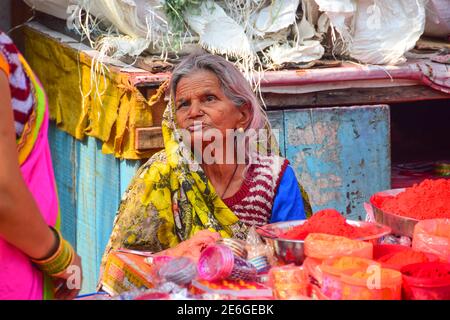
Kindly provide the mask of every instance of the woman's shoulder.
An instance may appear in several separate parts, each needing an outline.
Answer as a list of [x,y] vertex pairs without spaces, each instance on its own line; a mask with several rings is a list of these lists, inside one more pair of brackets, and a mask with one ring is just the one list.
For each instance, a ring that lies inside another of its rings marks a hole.
[[160,162],[165,163],[167,160],[167,158],[165,150],[164,149],[160,151],[151,156],[138,170],[135,176],[141,177],[155,162]]
[[286,169],[289,165],[289,161],[285,158],[281,156],[277,155],[264,155],[258,154],[252,161],[253,172],[256,174],[264,174],[270,176],[275,187],[278,186],[281,179]]

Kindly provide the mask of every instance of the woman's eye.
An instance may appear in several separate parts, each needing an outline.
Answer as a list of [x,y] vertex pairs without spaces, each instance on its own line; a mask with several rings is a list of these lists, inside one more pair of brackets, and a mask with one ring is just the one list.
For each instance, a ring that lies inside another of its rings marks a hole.
[[177,110],[188,106],[186,102],[185,102],[178,104],[177,109]]
[[213,95],[209,95],[206,97],[206,101],[211,102],[211,101],[215,101],[216,99],[217,98]]

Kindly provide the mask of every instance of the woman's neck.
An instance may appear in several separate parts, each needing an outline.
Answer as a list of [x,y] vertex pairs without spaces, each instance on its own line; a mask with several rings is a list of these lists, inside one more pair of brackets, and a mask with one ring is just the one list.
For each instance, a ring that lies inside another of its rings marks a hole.
[[224,198],[230,197],[236,193],[241,186],[244,179],[244,174],[246,166],[239,164],[236,163],[232,164],[203,164],[202,167],[206,175],[214,187],[218,195]]
[[231,176],[232,172],[236,169],[237,164],[233,163],[235,164],[203,164],[202,167],[208,177],[221,179],[224,178]]

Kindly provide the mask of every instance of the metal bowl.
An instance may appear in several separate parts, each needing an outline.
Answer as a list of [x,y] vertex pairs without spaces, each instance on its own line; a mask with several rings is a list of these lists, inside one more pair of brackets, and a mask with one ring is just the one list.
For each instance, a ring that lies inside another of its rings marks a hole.
[[390,196],[394,196],[406,190],[404,189],[392,189],[376,193],[370,199],[370,203],[373,209],[373,211],[376,222],[390,227],[392,229],[392,233],[398,236],[406,236],[412,238],[415,226],[419,220],[411,218],[401,216],[394,213],[385,212],[374,203],[374,198],[377,197]]
[[[294,227],[305,223],[307,220],[293,220],[295,221],[280,222],[266,225],[257,229],[258,234],[262,236],[266,241],[273,248],[275,256],[283,263],[287,264],[294,263],[297,265],[301,265],[306,257],[304,251],[304,240],[295,240],[283,238],[282,235]],[[377,233],[373,235],[356,239],[357,240],[370,241],[375,244],[380,242],[383,237],[391,233],[391,228],[384,225],[351,220],[347,220],[347,223],[357,227],[374,226],[378,227]]]

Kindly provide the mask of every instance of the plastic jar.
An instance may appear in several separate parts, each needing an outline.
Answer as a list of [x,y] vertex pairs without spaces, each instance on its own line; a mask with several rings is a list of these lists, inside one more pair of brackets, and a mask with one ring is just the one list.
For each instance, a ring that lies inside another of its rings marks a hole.
[[333,300],[342,300],[342,275],[347,274],[353,274],[357,272],[366,272],[372,264],[381,267],[380,264],[372,260],[363,258],[348,256],[326,260],[321,264],[320,268],[322,272],[322,283],[321,290],[324,295]]
[[211,281],[215,281],[225,279],[229,277],[232,273],[234,265],[234,255],[231,249],[226,246],[222,245],[214,245],[205,249],[202,253],[199,259],[197,266],[197,270],[199,277],[204,280]]
[[316,233],[311,233],[306,237],[304,245],[305,249],[305,256],[324,260],[344,256],[354,256],[368,259],[372,259],[373,255],[373,244],[369,242],[354,240],[345,237]]
[[420,263],[408,265],[402,268],[401,271],[403,275],[403,293],[404,299],[411,300],[450,300],[450,264],[441,262],[430,262],[426,263]]
[[350,275],[344,274],[341,276],[342,284],[342,300],[400,300],[402,295],[402,274],[398,271],[377,266],[370,266],[367,271],[359,271]]

